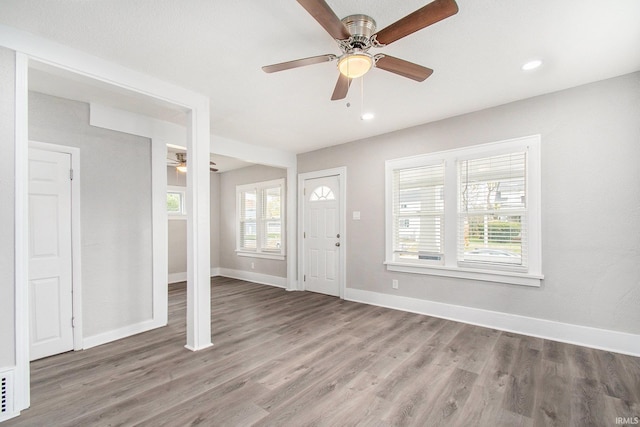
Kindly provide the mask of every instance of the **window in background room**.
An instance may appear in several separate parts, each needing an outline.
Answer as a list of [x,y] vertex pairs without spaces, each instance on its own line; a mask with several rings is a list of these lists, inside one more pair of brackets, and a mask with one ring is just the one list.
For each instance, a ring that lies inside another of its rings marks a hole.
[[284,179],[236,186],[237,202],[237,252],[239,256],[249,256],[278,259],[284,259],[285,252],[284,247],[284,221],[283,217],[284,207]]
[[167,212],[170,218],[186,218],[185,199],[185,191],[184,187],[168,186],[167,197]]

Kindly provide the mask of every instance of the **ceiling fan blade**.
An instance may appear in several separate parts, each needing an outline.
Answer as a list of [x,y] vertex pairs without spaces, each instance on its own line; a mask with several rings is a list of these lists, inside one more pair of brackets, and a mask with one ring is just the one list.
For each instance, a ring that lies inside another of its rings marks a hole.
[[266,66],[261,67],[263,68],[261,69],[267,73],[271,73],[290,69],[305,66],[319,63],[332,61],[336,59],[336,55],[330,54],[325,54],[327,55],[322,55],[300,59]]
[[220,170],[216,168],[210,168],[210,171],[213,172],[217,172]]
[[298,2],[315,20],[335,39],[341,40],[348,39],[351,35],[342,22],[324,0],[297,0]]
[[397,40],[451,16],[458,12],[458,7],[455,0],[435,0],[383,29],[376,34],[376,40],[383,45],[387,45]]
[[423,81],[433,73],[432,69],[407,61],[395,57],[384,55],[376,61],[376,67],[414,80],[419,82]]
[[348,92],[349,87],[352,79],[349,78],[340,73],[339,78],[336,84],[334,91],[332,95],[331,100],[340,100],[345,98]]

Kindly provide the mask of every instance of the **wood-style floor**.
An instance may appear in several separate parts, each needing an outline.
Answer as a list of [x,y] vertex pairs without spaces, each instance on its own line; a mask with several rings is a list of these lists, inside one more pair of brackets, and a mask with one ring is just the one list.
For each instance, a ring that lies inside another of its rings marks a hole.
[[32,363],[32,406],[17,418],[4,422],[4,426],[192,426],[353,426],[609,426],[626,425],[616,417],[630,418],[640,416],[640,359],[626,356],[341,300],[319,294],[295,292],[229,279],[215,278],[212,289],[212,328],[214,347],[194,353],[185,349],[185,287],[171,287],[169,299],[170,326],[91,349],[58,355]]

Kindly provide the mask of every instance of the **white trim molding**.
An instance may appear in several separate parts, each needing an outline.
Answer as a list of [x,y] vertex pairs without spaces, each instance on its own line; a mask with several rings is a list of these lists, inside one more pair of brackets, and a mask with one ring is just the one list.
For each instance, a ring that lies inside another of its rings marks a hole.
[[[0,25],[0,45],[16,51],[15,140],[15,191],[15,308],[16,316],[15,333],[16,359],[15,382],[15,410],[20,411],[30,406],[28,299],[25,291],[28,275],[28,225],[26,221],[28,209],[27,195],[28,129],[28,73],[30,61],[36,61],[109,84],[153,99],[165,101],[187,112],[188,122],[186,142],[189,161],[194,166],[187,180],[187,193],[189,197],[188,244],[188,266],[189,274],[187,298],[187,346],[194,351],[211,346],[210,289],[209,177],[210,119],[208,97],[98,57],[8,26]],[[166,269],[163,274],[166,284]]]
[[451,320],[484,327],[577,345],[634,356],[640,357],[640,335],[559,322],[542,319],[449,304],[352,288],[347,288],[345,299],[351,301]]
[[187,273],[185,272],[179,272],[175,273],[169,273],[168,276],[168,284],[170,284],[182,282],[186,282],[187,278]]
[[123,327],[84,338],[84,349],[87,349],[125,338],[157,328],[164,326],[164,324],[156,319],[148,320],[136,324],[128,325]]
[[215,276],[219,276],[242,280],[260,284],[272,286],[285,289],[287,288],[287,277],[281,277],[247,271],[224,268],[212,269],[212,277],[216,272]]

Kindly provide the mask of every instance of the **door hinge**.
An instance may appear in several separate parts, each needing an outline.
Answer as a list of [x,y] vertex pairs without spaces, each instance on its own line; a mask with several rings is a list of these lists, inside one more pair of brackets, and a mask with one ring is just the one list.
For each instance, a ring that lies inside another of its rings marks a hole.
[[303,232],[303,238],[306,238],[306,232]]
[[75,317],[72,317],[71,322],[72,329],[73,328],[75,328]]
[[306,281],[306,275],[303,276],[303,281],[307,282]]
[[303,195],[306,195],[306,188],[303,188]]
[[70,180],[73,180],[73,174],[74,176],[73,171],[73,169],[70,169],[70,174],[69,172]]

